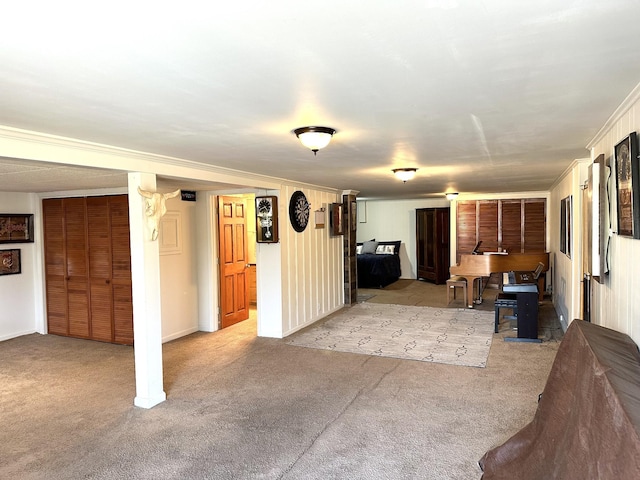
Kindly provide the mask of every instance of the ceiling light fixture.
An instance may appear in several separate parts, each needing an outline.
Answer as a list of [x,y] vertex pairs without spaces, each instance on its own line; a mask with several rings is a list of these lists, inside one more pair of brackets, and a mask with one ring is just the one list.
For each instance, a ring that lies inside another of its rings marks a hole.
[[454,192],[450,193],[446,193],[445,195],[447,199],[447,200],[451,201],[456,199],[457,198],[459,194],[457,192]]
[[299,139],[302,144],[313,151],[315,156],[318,150],[327,146],[336,130],[330,127],[314,126],[308,126],[306,127],[301,127],[294,130],[293,132]]
[[416,173],[417,169],[418,168],[397,168],[392,170],[396,177],[401,180],[405,183],[409,180],[413,179]]

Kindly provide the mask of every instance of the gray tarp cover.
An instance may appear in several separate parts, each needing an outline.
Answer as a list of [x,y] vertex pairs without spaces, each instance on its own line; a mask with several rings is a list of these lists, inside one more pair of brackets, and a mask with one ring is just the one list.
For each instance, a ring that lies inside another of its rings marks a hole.
[[640,479],[640,354],[637,346],[626,334],[575,319],[569,326],[560,346],[533,421],[502,445],[488,451],[480,461],[484,480],[548,480],[552,479],[601,480],[625,480]]

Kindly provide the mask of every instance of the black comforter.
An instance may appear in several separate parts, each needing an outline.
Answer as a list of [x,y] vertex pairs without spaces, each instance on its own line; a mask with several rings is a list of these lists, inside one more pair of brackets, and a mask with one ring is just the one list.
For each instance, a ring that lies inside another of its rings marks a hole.
[[362,254],[357,255],[358,288],[382,288],[398,280],[401,274],[400,259],[398,255]]

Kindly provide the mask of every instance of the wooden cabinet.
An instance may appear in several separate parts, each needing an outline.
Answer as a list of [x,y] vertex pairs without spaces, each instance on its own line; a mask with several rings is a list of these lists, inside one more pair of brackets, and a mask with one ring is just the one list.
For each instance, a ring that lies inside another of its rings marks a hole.
[[434,282],[438,284],[445,283],[449,276],[449,261],[450,249],[449,208],[425,208],[416,210],[416,243],[417,277]]
[[43,200],[43,209],[48,332],[55,334],[125,344],[133,344],[133,326],[128,208],[128,196],[114,196],[86,197]]

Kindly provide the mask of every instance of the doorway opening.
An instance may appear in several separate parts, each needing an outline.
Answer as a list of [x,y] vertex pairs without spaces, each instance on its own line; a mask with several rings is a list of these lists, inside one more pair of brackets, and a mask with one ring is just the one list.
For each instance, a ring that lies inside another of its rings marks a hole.
[[257,287],[256,274],[257,262],[256,249],[255,194],[232,194],[218,196],[218,234],[219,256],[220,312],[219,327],[224,328],[249,319],[257,322]]

